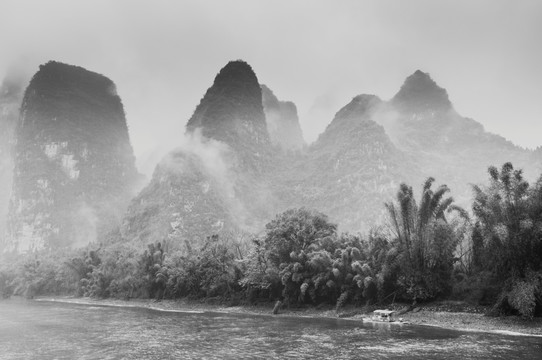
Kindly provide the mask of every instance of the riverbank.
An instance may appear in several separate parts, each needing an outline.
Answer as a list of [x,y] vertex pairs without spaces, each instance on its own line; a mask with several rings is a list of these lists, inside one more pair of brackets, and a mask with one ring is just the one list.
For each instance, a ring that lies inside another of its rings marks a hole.
[[512,335],[531,335],[542,336],[542,319],[538,318],[531,321],[523,319],[517,316],[512,316],[490,317],[483,314],[476,313],[452,312],[424,310],[423,309],[416,313],[411,312],[401,315],[403,320],[412,324],[434,326],[451,329],[466,331],[488,332]]
[[[267,303],[256,305],[228,306],[218,303],[212,303],[185,299],[156,301],[152,300],[134,299],[129,301],[112,299],[101,299],[65,297],[42,297],[35,300],[99,306],[147,308],[158,311],[187,312],[214,312],[255,315],[264,315],[286,317],[340,318],[362,321],[369,318],[370,314],[363,313],[360,308],[346,308],[338,314],[333,307],[313,307],[286,309],[281,309],[278,315],[272,315],[273,303]],[[536,318],[531,321],[515,316],[489,317],[480,312],[480,308],[472,308],[467,311],[455,311],[454,307],[444,306],[434,303],[398,316],[404,323],[417,325],[432,326],[456,330],[495,333],[513,335],[536,336],[542,336],[542,318]]]

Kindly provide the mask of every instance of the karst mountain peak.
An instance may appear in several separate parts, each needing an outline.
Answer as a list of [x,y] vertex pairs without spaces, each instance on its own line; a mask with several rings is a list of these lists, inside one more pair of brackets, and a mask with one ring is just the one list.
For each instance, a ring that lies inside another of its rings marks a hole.
[[14,170],[8,220],[8,233],[4,244],[6,248],[20,251],[84,246],[90,242],[102,239],[113,230],[141,180],[135,166],[135,159],[129,137],[123,106],[112,81],[103,75],[75,66],[53,61],[40,66],[27,87],[22,101],[14,135],[14,147],[12,151]]
[[207,90],[186,126],[187,132],[192,132],[199,128],[203,136],[221,141],[233,147],[244,146],[252,147],[259,146],[268,146],[270,142],[266,126],[265,114],[263,109],[261,88],[255,73],[249,64],[242,60],[231,61],[217,74],[211,87]]
[[429,73],[424,72],[420,70],[416,70],[413,74],[407,77],[400,89],[390,102],[398,109],[404,112],[412,113],[437,112],[446,112],[453,109],[452,103],[450,102],[448,94],[446,90],[438,85],[431,77]]

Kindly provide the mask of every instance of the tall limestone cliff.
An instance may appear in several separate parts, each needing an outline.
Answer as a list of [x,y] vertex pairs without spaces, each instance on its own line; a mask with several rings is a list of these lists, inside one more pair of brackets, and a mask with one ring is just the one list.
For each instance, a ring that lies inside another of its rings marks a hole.
[[222,68],[187,123],[185,138],[179,140],[181,146],[166,156],[155,169],[151,182],[132,202],[123,222],[122,236],[125,240],[143,244],[156,241],[164,241],[175,248],[186,242],[194,243],[209,235],[241,230],[257,231],[273,214],[272,196],[266,181],[267,175],[274,162],[271,144],[266,126],[260,86],[252,68],[244,61],[232,61]]
[[259,172],[263,171],[269,152],[270,141],[266,126],[265,114],[263,110],[261,89],[256,75],[250,66],[245,61],[230,61],[216,76],[213,85],[209,88],[186,125],[187,134],[191,134],[199,130],[204,138],[213,139],[226,144],[236,152],[240,156],[241,166],[249,168]]
[[10,71],[8,73],[0,86],[0,251],[5,240],[6,232],[6,222],[8,210],[9,199],[11,192],[13,173],[13,156],[12,151],[14,132],[15,127],[19,113],[19,108],[21,103],[25,84],[26,86],[26,79],[24,75],[16,71]]
[[297,113],[297,109],[294,103],[289,101],[279,101],[272,91],[265,85],[261,85],[262,93],[262,97],[268,132],[272,143],[284,150],[300,150],[306,146],[302,133]]
[[9,216],[7,249],[23,251],[33,249],[83,246],[97,238],[102,238],[117,225],[139,179],[131,146],[122,102],[112,81],[101,75],[78,67],[52,61],[42,65],[33,77],[25,91],[15,135],[15,166]]

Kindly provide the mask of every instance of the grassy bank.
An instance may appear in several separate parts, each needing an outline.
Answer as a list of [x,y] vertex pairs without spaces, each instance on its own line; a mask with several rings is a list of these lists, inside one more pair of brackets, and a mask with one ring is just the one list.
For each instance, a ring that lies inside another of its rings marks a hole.
[[[43,297],[36,301],[53,301],[58,302],[99,306],[109,306],[147,308],[159,311],[200,312],[215,312],[292,317],[336,318],[338,317],[361,321],[368,320],[370,313],[363,311],[359,308],[347,307],[338,314],[332,306],[317,307],[304,307],[285,309],[281,309],[278,315],[272,315],[274,303],[264,303],[256,305],[228,306],[217,301],[177,300],[169,300],[159,301],[138,299],[128,301],[111,299],[101,300],[89,298],[59,297],[55,298]],[[479,307],[451,306],[447,303],[432,303],[398,316],[405,323],[418,325],[433,326],[449,329],[468,331],[487,332],[514,335],[531,335],[542,336],[542,318],[536,318],[532,320],[526,320],[518,316],[489,317],[484,315]]]

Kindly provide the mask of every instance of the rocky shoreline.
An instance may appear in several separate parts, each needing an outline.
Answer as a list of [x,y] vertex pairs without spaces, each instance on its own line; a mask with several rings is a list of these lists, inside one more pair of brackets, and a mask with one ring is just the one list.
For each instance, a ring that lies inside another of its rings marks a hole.
[[[238,314],[278,316],[285,317],[340,318],[356,321],[367,321],[371,313],[364,313],[360,308],[346,308],[338,314],[333,307],[312,307],[289,309],[283,309],[276,315],[272,314],[274,304],[268,303],[253,305],[231,306],[194,300],[167,300],[159,301],[144,299],[125,300],[66,297],[40,297],[34,301],[58,302],[84,305],[145,308],[158,311],[183,312],[217,312]],[[542,318],[536,318],[532,320],[526,320],[516,316],[489,317],[481,313],[479,309],[469,309],[469,312],[463,311],[453,311],[454,307],[430,304],[397,316],[401,324],[408,324],[438,327],[448,329],[463,331],[483,332],[523,336],[542,336]]]

